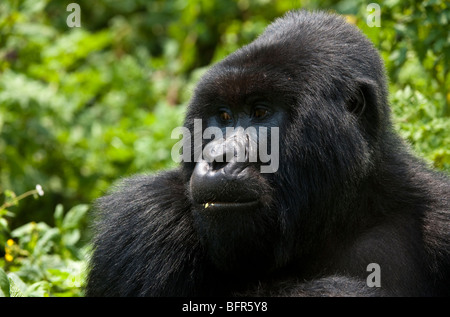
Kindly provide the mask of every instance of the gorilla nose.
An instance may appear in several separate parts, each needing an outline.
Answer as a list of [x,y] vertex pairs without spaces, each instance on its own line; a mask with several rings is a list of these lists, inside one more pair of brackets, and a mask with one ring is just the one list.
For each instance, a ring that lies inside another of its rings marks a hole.
[[202,204],[215,202],[224,203],[244,203],[258,200],[258,191],[253,189],[250,174],[250,167],[248,157],[248,146],[245,141],[233,139],[228,141],[214,141],[208,144],[205,152],[206,160],[200,160],[197,164],[192,174],[190,183],[192,196],[195,202]]
[[208,162],[203,160],[197,163],[192,175],[190,184],[191,191],[194,201],[201,204],[214,202],[231,203],[240,203],[254,201],[258,199],[257,195],[249,190],[249,170],[245,163],[238,162],[234,161],[230,162]]

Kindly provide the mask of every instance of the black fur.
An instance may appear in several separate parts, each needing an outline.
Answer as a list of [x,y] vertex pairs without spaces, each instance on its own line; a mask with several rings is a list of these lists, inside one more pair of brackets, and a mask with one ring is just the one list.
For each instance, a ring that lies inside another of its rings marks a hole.
[[[260,205],[256,209],[240,212],[216,212],[203,209],[194,202],[189,184],[196,163],[183,163],[180,168],[153,176],[137,176],[124,181],[98,202],[99,216],[95,226],[96,234],[86,290],[87,296],[182,296],[215,295],[312,296],[425,296],[450,295],[450,182],[445,176],[429,169],[409,152],[408,148],[393,131],[390,120],[384,67],[375,48],[358,30],[334,14],[299,12],[289,13],[269,26],[260,37],[211,68],[198,85],[186,116],[185,126],[193,132],[193,118],[203,118],[203,129],[209,125],[218,106],[225,104],[233,111],[239,112],[250,95],[262,96],[278,114],[261,124],[280,127],[280,168],[275,174],[260,174],[249,168],[244,182],[249,191],[261,193]],[[367,287],[368,263],[378,263],[381,269],[381,287]]]

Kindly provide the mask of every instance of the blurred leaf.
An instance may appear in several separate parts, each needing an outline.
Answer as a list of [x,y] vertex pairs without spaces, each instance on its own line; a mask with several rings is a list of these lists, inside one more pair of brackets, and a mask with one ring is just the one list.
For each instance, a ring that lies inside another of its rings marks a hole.
[[30,222],[13,230],[11,233],[12,238],[13,237],[20,237],[27,236],[31,235],[34,231],[46,231],[51,228],[46,224],[42,222],[38,223]]
[[68,212],[63,219],[62,228],[66,230],[71,229],[77,228],[85,216],[89,208],[89,206],[84,204],[80,204],[80,205],[75,206],[71,209]]
[[47,295],[48,295],[48,290],[50,287],[49,283],[46,281],[40,281],[35,283],[34,283],[27,287],[26,292],[24,295],[28,297],[43,297]]
[[18,288],[14,282],[15,281],[11,281],[11,297],[25,297],[25,296],[22,291]]
[[55,209],[54,216],[55,224],[58,228],[62,229],[64,216],[64,210],[63,205],[59,204],[58,204]]
[[8,277],[2,268],[0,268],[0,297],[9,297],[10,295],[10,285]]
[[10,284],[11,292],[11,297],[24,297],[27,289],[27,285],[14,273],[9,273],[8,275]]
[[64,234],[62,238],[64,239],[62,241],[64,245],[71,246],[75,246],[75,245],[79,240],[81,236],[80,231],[76,229],[73,230]]
[[49,228],[37,242],[35,247],[33,251],[33,253],[37,256],[48,253],[53,244],[51,243],[60,238],[60,230],[57,228]]

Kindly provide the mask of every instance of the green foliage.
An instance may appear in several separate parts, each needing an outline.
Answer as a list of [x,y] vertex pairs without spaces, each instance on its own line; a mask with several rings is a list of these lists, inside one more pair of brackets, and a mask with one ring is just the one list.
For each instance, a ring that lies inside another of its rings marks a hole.
[[426,158],[428,162],[436,168],[450,170],[450,137],[449,128],[450,122],[449,118],[444,117],[440,117],[438,104],[432,100],[428,99],[425,95],[418,91],[413,91],[410,86],[406,86],[404,89],[393,91],[391,97],[392,103],[396,105],[393,107],[395,120],[397,129],[404,139],[410,141],[414,149],[419,153],[423,153],[422,156]]
[[[0,261],[0,267],[3,267],[10,273],[6,274],[4,270],[0,268],[0,296],[82,296],[81,287],[85,272],[85,264],[88,248],[81,239],[82,231],[85,225],[86,215],[89,208],[88,205],[77,205],[65,213],[62,205],[57,205],[54,214],[54,228],[43,222],[29,222],[11,231],[8,227],[7,222],[3,221],[4,226],[1,228],[0,235],[5,252],[4,256]],[[16,205],[23,199],[32,194],[43,196],[43,192],[38,185],[36,190],[32,190],[18,196],[11,192],[7,195],[8,199],[0,208],[0,220],[5,220],[4,216],[14,217],[13,213],[9,212],[6,208]],[[8,240],[4,241],[7,236]]]
[[[389,0],[381,3],[381,28],[369,27],[366,22],[368,1],[348,0],[335,1],[321,0],[285,1],[247,0],[212,1],[198,0],[122,0],[76,1],[81,7],[81,28],[69,28],[66,23],[68,2],[53,0],[5,0],[0,2],[0,205],[0,283],[0,296],[80,296],[86,256],[89,249],[89,233],[86,229],[88,204],[101,195],[117,178],[140,172],[154,171],[175,166],[170,156],[171,147],[179,140],[169,138],[173,128],[181,125],[186,107],[196,83],[207,67],[254,39],[273,19],[294,8],[333,10],[346,15],[349,21],[359,26],[380,51],[387,67],[395,127],[411,144],[414,150],[437,168],[450,171],[450,109],[449,77],[450,37],[448,30],[450,11],[448,2],[440,0],[414,1]],[[46,192],[41,198],[36,184],[41,184]],[[40,199],[24,199],[30,195]]]
[[450,34],[448,30],[448,24],[450,20],[450,6],[448,2],[432,0],[426,1],[416,1],[412,0],[404,1],[393,0],[382,3],[381,28],[369,28],[366,23],[365,8],[356,2],[357,8],[350,12],[360,13],[361,18],[357,19],[357,25],[370,37],[382,54],[386,65],[390,81],[391,101],[396,127],[400,134],[411,143],[416,152],[427,159],[434,167],[450,171],[450,93],[448,89],[450,85]]

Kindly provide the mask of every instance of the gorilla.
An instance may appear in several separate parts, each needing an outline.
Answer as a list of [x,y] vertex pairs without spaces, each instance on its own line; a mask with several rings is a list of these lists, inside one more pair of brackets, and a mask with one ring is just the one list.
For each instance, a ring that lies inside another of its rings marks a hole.
[[[95,233],[85,292],[88,296],[450,296],[450,180],[444,175],[428,168],[424,162],[414,156],[392,128],[384,66],[373,44],[356,28],[336,14],[295,10],[276,20],[255,40],[213,66],[198,83],[188,108],[183,128],[191,133],[192,138],[183,138],[183,160],[178,168],[153,175],[139,175],[123,180],[96,203]],[[255,152],[254,147],[264,145],[266,151]]]

